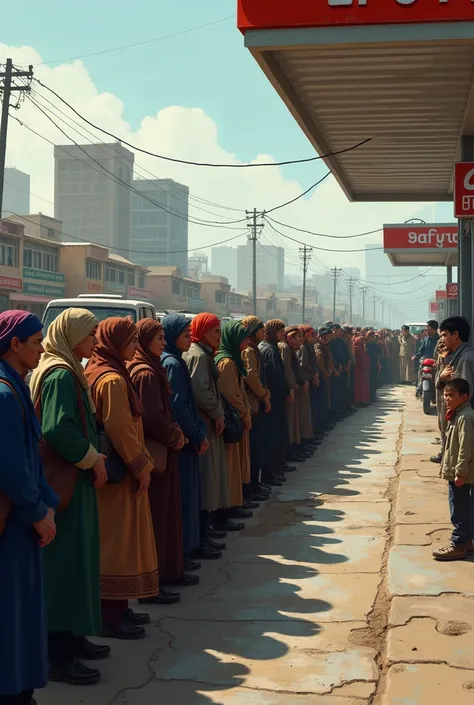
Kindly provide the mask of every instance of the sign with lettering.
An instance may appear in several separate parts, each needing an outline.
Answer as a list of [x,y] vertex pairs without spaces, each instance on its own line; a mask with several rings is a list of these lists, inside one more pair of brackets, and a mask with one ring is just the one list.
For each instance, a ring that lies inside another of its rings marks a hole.
[[431,249],[435,250],[444,249],[449,249],[456,250],[458,246],[458,226],[453,224],[423,224],[421,225],[406,224],[402,225],[384,225],[384,247],[385,251],[396,250],[426,250]]
[[438,302],[447,298],[447,293],[445,289],[441,289],[443,290],[436,290],[435,294],[435,298]]
[[439,309],[439,306],[437,302],[430,302],[430,312],[431,314],[435,314],[438,313]]
[[238,0],[238,27],[243,32],[253,29],[280,29],[289,28],[389,24],[473,21],[473,0],[290,0]]
[[17,291],[21,291],[23,285],[23,281],[19,278],[15,278],[0,276],[0,289],[3,289]]
[[446,291],[447,299],[450,300],[454,300],[458,298],[458,284],[457,282],[455,283],[448,283],[447,286]]
[[102,284],[99,282],[92,280],[86,280],[86,293],[102,293]]
[[42,280],[50,282],[56,282],[63,283],[65,280],[65,274],[34,269],[27,267],[23,267],[23,277],[26,279],[33,279]]
[[128,296],[133,299],[143,300],[148,301],[153,301],[153,292],[148,290],[143,289],[129,286],[128,289]]
[[116,282],[105,282],[104,289],[104,293],[119,294],[126,294],[127,290],[127,285]]
[[49,296],[55,298],[59,298],[64,296],[64,287],[60,286],[49,285],[37,283],[25,282],[23,284],[23,293],[32,295]]
[[[454,205],[455,217],[460,219],[465,218],[474,218],[474,163],[470,162],[457,162],[455,166],[454,197]],[[473,15],[474,13],[474,4],[473,6]]]

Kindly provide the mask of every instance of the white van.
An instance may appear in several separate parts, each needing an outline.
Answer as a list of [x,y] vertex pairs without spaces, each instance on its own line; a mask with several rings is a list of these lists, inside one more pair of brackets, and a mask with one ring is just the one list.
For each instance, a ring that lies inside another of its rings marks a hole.
[[97,294],[99,295],[81,294],[77,298],[63,299],[58,299],[50,301],[47,306],[43,318],[43,333],[46,335],[48,328],[52,321],[56,319],[61,312],[69,308],[83,308],[88,310],[95,315],[98,320],[102,321],[110,317],[130,317],[135,323],[144,318],[149,318],[156,319],[156,310],[153,304],[149,302],[126,299],[119,295]]

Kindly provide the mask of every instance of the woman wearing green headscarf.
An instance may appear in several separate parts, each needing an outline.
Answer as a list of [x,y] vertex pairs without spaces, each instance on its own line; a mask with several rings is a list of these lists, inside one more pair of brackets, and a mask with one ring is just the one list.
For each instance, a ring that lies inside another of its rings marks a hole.
[[251,408],[245,392],[244,379],[247,374],[245,366],[240,353],[247,347],[249,335],[248,331],[240,321],[230,321],[222,326],[221,344],[215,360],[220,373],[219,384],[221,393],[236,410],[244,425],[243,437],[239,443],[225,445],[227,462],[228,480],[233,517],[247,518],[251,514],[241,509],[243,502],[243,494],[242,485],[250,483],[250,453],[249,432],[251,428]]

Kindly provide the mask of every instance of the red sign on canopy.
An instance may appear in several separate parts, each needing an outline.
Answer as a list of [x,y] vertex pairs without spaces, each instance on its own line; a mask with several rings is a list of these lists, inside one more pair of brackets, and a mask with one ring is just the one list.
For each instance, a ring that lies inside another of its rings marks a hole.
[[345,26],[358,25],[473,21],[474,16],[472,0],[291,0],[238,0],[238,27],[244,32],[250,29]]
[[466,162],[459,162],[455,164],[454,211],[455,209],[455,217],[460,219],[465,218],[474,218],[474,163]]
[[454,300],[458,298],[458,284],[457,282],[455,283],[448,283],[446,292],[447,294],[447,299],[450,300]]
[[421,225],[384,226],[384,250],[421,249],[456,249],[458,245],[458,225],[436,225],[425,224]]
[[444,290],[436,290],[435,295],[436,301],[438,301],[443,300],[447,298],[447,294],[446,290],[442,289]]
[[434,314],[439,312],[439,306],[437,302],[430,302],[430,313]]

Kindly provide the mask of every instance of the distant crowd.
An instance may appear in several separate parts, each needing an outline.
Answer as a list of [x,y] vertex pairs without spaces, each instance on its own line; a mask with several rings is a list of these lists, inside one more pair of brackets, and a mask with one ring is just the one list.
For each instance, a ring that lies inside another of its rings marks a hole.
[[[142,605],[166,605],[181,600],[177,587],[197,585],[200,562],[221,558],[227,533],[245,529],[244,521],[297,467],[290,463],[312,457],[328,432],[358,409],[375,401],[380,385],[414,381],[415,346],[408,330],[395,331],[343,326],[329,321],[317,330],[309,325],[287,326],[277,319],[264,322],[255,316],[222,324],[214,314],[202,313],[191,321],[179,314],[165,316],[161,322],[147,318],[136,324],[127,318],[110,318],[100,323],[88,310],[72,308],[63,312],[50,326],[44,339],[40,319],[22,310],[0,313],[0,408],[1,412],[0,505],[0,705],[34,705],[34,691],[52,680],[78,685],[98,683],[101,670],[84,663],[109,657],[110,646],[88,640],[92,635],[131,641],[145,637],[150,614],[131,608],[131,599]],[[34,369],[28,389],[24,379]]]

